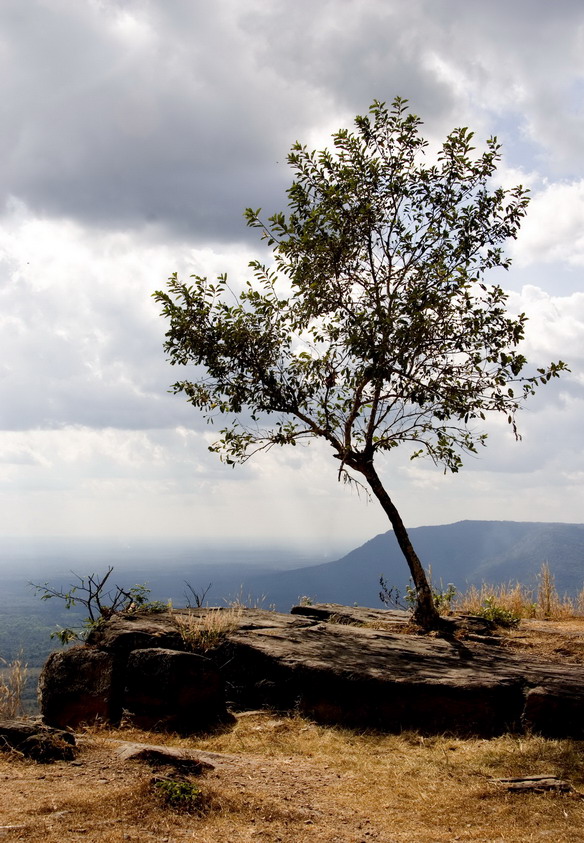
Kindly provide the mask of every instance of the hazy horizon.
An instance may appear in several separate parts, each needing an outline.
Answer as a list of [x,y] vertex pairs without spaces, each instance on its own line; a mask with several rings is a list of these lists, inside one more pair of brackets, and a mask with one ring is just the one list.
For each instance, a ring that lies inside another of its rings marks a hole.
[[[337,560],[392,528],[388,523],[387,528],[358,540],[333,543],[302,541],[299,537],[295,542],[256,538],[219,537],[214,540],[175,536],[170,537],[150,536],[0,536],[0,573],[15,573],[6,567],[17,561],[43,564],[68,566],[72,562],[93,564],[99,561],[102,565],[117,564],[128,570],[134,570],[145,564],[152,565],[163,558],[178,567],[190,565],[237,565],[282,570]],[[499,519],[458,519],[442,524],[423,524],[416,527],[447,527],[464,522],[490,523],[558,524],[579,526],[584,522]],[[86,573],[85,568],[76,573]]]

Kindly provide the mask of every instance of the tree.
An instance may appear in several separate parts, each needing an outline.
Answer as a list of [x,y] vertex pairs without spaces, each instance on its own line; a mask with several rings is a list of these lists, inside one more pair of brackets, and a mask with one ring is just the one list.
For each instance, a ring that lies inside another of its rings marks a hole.
[[69,627],[51,633],[51,638],[58,638],[63,645],[75,640],[84,640],[97,625],[117,614],[128,612],[155,613],[165,611],[168,607],[162,602],[149,600],[150,589],[141,583],[126,590],[118,585],[111,586],[109,580],[114,568],[110,565],[104,574],[90,574],[84,577],[74,573],[77,584],[69,586],[68,590],[52,587],[47,583],[41,584],[29,583],[44,602],[56,598],[64,601],[67,611],[78,606],[84,606],[87,613],[82,629]]
[[484,282],[487,271],[510,266],[501,245],[516,235],[528,204],[527,191],[520,186],[509,190],[491,185],[501,151],[496,138],[489,138],[483,152],[476,155],[468,128],[455,129],[447,137],[433,163],[426,165],[420,119],[408,111],[407,101],[397,98],[390,107],[375,100],[367,115],[355,118],[355,131],[341,130],[333,136],[334,150],[312,151],[296,142],[287,158],[295,177],[288,191],[288,214],[277,213],[263,223],[259,209],[245,211],[248,226],[258,229],[272,251],[271,265],[252,261],[253,279],[235,296],[223,274],[214,283],[195,274],[187,284],[172,275],[166,291],[153,294],[170,322],[165,344],[171,364],[196,364],[193,379],[180,380],[172,386],[211,420],[220,413],[230,418],[211,450],[233,466],[261,450],[317,437],[327,441],[339,462],[338,477],[361,483],[378,500],[387,515],[409,567],[417,595],[416,619],[428,628],[439,621],[425,573],[397,509],[377,471],[376,458],[406,444],[413,447],[412,459],[425,455],[446,470],[457,473],[465,456],[487,440],[476,426],[490,413],[504,413],[517,439],[516,413],[525,399],[567,367],[561,361],[529,372],[520,348],[527,316],[506,314],[507,295],[499,285]]

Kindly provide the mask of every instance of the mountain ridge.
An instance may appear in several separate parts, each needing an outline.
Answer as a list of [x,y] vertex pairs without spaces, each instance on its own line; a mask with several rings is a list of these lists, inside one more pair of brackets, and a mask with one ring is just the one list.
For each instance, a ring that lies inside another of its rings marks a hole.
[[[461,591],[472,585],[480,586],[484,582],[496,584],[517,581],[529,588],[537,588],[537,575],[543,563],[547,563],[556,580],[558,592],[576,594],[584,585],[584,524],[556,522],[485,521],[466,519],[451,524],[416,527],[408,531],[413,544],[425,568],[431,568],[433,583],[452,583]],[[374,537],[337,560],[269,575],[252,577],[245,584],[255,592],[264,594],[266,601],[284,611],[303,596],[319,602],[332,602],[350,605],[379,606],[379,579],[382,575],[390,586],[396,586],[402,594],[409,579],[409,573],[393,532],[389,530]]]

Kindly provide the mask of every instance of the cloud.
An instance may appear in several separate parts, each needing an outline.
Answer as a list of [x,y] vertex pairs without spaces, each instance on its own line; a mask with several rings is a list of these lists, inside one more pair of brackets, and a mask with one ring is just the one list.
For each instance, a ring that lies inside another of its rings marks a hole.
[[575,369],[574,376],[577,377],[584,367],[584,291],[579,291],[567,296],[557,296],[532,285],[526,285],[519,294],[510,294],[510,308],[527,313],[528,319],[526,331],[526,354],[538,356],[561,353],[571,360]]
[[506,424],[492,424],[490,446],[455,479],[401,456],[382,465],[385,478],[409,524],[432,523],[464,517],[520,517],[577,520],[583,477],[581,434],[584,310],[582,288],[584,205],[581,156],[583,146],[584,9],[580,0],[522,0],[473,4],[463,0],[336,0],[284,2],[224,0],[205,6],[180,0],[5,0],[0,6],[0,86],[4,115],[0,144],[0,453],[2,464],[0,531],[126,534],[130,532],[290,536],[301,530],[307,535],[364,538],[387,527],[383,515],[339,486],[326,448],[276,450],[233,472],[206,451],[211,429],[185,400],[166,391],[182,373],[165,362],[162,346],[166,327],[150,294],[172,273],[214,275],[227,269],[236,288],[248,276],[247,261],[263,253],[255,232],[246,230],[241,215],[245,205],[262,206],[267,214],[285,208],[290,174],[285,155],[295,139],[320,148],[376,98],[408,97],[433,147],[457,124],[476,129],[477,145],[494,132],[503,143],[502,183],[529,183],[534,200],[512,252],[515,267],[500,282],[512,290],[510,306],[529,315],[526,356],[537,365],[562,357],[573,373],[541,390],[519,419],[525,440],[516,445]]
[[246,268],[250,256],[240,249],[194,249],[185,243],[166,246],[149,242],[148,234],[88,230],[73,222],[33,218],[22,204],[15,205],[0,234],[0,429],[52,428],[67,425],[144,429],[202,423],[184,401],[167,393],[172,383],[185,374],[167,364],[163,350],[165,324],[151,295],[175,269],[183,278],[194,272],[208,272],[212,277],[222,271],[233,271],[234,281],[248,274]]
[[[529,210],[520,232],[517,242],[512,251],[515,262],[520,267],[528,266],[538,263],[565,263],[573,267],[584,267],[584,178],[574,182],[560,182],[548,184],[535,192],[529,206]],[[584,278],[584,271],[579,277]]]
[[546,152],[578,160],[584,127],[574,116],[578,89],[574,72],[582,67],[582,9],[580,3],[538,4],[505,4],[497,2],[476,7],[456,0],[438,5],[427,0],[359,3],[353,1],[287,4],[225,0],[208,8],[175,0],[73,3],[69,0],[32,0],[24,14],[21,0],[6,0],[0,11],[3,39],[0,60],[5,126],[0,143],[0,198],[18,197],[36,214],[70,218],[100,228],[129,229],[149,225],[162,236],[190,237],[191,242],[241,240],[248,236],[240,218],[246,205],[280,210],[289,176],[283,161],[293,140],[311,140],[350,121],[356,112],[363,112],[373,98],[408,97],[427,122],[429,134],[441,136],[455,124],[468,121],[482,133],[490,134],[495,115],[523,112],[522,128]]
[[290,98],[280,106],[270,98],[270,73],[263,77],[250,61],[249,34],[242,27],[234,4],[217,4],[215,14],[204,14],[198,5],[187,12],[184,4],[83,4],[35,2],[32,27],[11,6],[12,15],[4,8],[6,47],[3,53],[5,97],[11,117],[1,178],[5,198],[14,194],[36,213],[70,217],[100,227],[138,227],[149,224],[197,239],[243,238],[242,209],[282,190],[281,175],[273,165],[294,138],[283,139],[279,126],[282,108],[296,110]]
[[[328,536],[336,547],[350,534],[367,536],[386,527],[382,513],[360,501],[336,481],[336,465],[324,448],[317,443],[308,450],[275,451],[233,471],[207,452],[205,438],[186,428],[164,431],[131,431],[69,427],[50,431],[0,432],[0,461],[4,466],[0,483],[0,534],[97,535],[101,533],[125,535],[194,536],[203,540],[230,536],[262,543],[302,534],[304,541]],[[22,451],[30,454],[31,459],[21,460]]]

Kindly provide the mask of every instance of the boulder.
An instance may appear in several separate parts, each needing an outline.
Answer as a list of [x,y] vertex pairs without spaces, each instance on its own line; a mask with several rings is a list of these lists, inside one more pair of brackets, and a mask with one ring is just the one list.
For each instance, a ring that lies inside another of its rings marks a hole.
[[205,731],[227,718],[223,682],[218,669],[209,659],[197,654],[161,648],[146,648],[133,651],[129,656],[126,664],[123,703],[125,716],[140,728],[191,733]]
[[118,756],[124,760],[140,761],[156,770],[171,768],[181,774],[186,775],[200,776],[215,769],[217,764],[201,757],[201,754],[188,750],[170,747],[124,742],[118,749]]
[[[542,734],[555,738],[580,737],[584,736],[584,696],[581,685],[576,682],[568,684],[548,674],[539,676],[543,684],[527,689],[524,708],[522,714],[522,724],[526,731]],[[580,669],[580,681],[581,683],[582,678]]]
[[58,728],[76,728],[82,724],[91,724],[97,720],[112,721],[112,699],[114,692],[114,659],[111,653],[86,646],[76,646],[67,650],[54,652],[47,661],[40,675],[39,686],[41,712],[45,723]]
[[117,747],[116,753],[121,760],[145,762],[155,769],[167,766],[176,766],[180,771],[195,775],[201,775],[220,767],[227,767],[240,761],[241,756],[230,754],[157,745],[140,743],[129,741],[116,741]]
[[123,659],[131,652],[137,649],[157,647],[178,650],[185,649],[183,641],[173,615],[171,612],[149,613],[132,612],[115,614],[106,622],[100,623],[92,630],[87,639],[87,645],[110,653]]
[[34,760],[46,763],[58,760],[72,760],[76,754],[76,744],[74,735],[68,732],[50,727],[36,720],[23,720],[13,719],[0,721],[0,749],[8,751],[14,751]]

